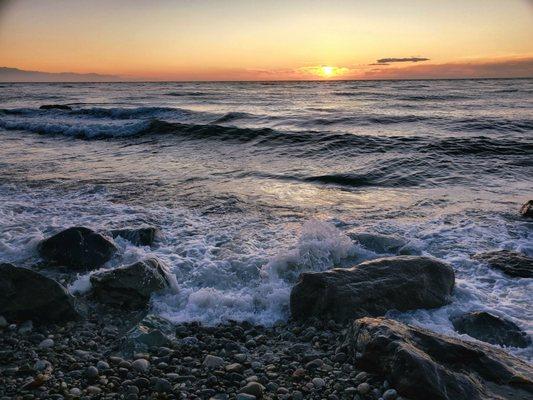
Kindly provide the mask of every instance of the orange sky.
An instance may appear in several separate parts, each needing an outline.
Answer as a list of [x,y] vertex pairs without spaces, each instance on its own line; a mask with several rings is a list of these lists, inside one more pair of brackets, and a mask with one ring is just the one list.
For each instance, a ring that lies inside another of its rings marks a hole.
[[331,0],[327,1],[309,0],[226,0],[95,0],[89,1],[67,0],[0,0],[0,66],[40,71],[112,74],[128,79],[173,80],[355,79],[408,78],[513,77],[533,76],[533,2],[526,0],[394,0]]

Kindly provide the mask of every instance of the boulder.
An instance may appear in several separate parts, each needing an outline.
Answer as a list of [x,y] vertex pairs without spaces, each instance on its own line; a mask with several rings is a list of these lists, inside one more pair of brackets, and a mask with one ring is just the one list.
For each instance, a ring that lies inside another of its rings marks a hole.
[[529,278],[533,278],[533,258],[515,251],[505,250],[498,250],[474,255],[473,258],[480,261],[487,263],[490,267],[501,270],[508,275],[518,277]]
[[498,345],[524,348],[531,344],[531,338],[516,325],[512,322],[496,316],[487,312],[478,311],[464,314],[451,319],[452,323],[456,331],[463,334],[467,334],[472,337],[485,342]]
[[522,206],[520,210],[520,214],[525,217],[532,218],[533,218],[533,200],[530,200],[525,203]]
[[134,229],[130,228],[113,230],[110,233],[113,238],[119,237],[119,236],[129,241],[133,244],[137,246],[151,246],[155,240],[157,229],[154,227],[143,227]]
[[349,329],[342,347],[355,362],[356,367],[383,377],[394,387],[401,396],[414,400],[473,400],[496,399],[522,400],[531,399],[533,395],[533,368],[525,362],[489,345],[468,342],[440,335],[426,329],[403,324],[389,319],[379,318],[362,318],[354,322]]
[[406,256],[395,256],[368,261],[348,269],[335,269],[323,272],[301,273],[299,280],[292,290],[290,297],[290,308],[293,319],[304,319],[315,317],[340,321],[367,316],[381,316],[390,310],[406,311],[411,309],[440,307],[450,302],[454,284],[454,271],[450,265],[428,257]]
[[111,258],[117,249],[114,243],[105,237],[85,227],[71,227],[55,235],[40,242],[38,249],[40,255],[46,262],[52,265],[56,265],[67,266],[75,270],[91,269],[100,267]]
[[3,263],[0,267],[0,315],[4,316],[9,320],[32,320],[46,322],[53,322],[76,319],[79,315],[76,309],[74,297],[60,284],[54,280],[29,269],[17,267],[11,264]]
[[169,287],[168,268],[160,261],[154,258],[150,258],[140,262],[91,275],[90,280],[93,289],[92,293],[97,300],[103,303],[114,306],[135,309],[145,308],[148,304],[152,293]]
[[41,105],[38,109],[45,110],[57,109],[62,110],[72,110],[72,108],[71,107],[67,105],[55,104],[51,104],[47,105]]

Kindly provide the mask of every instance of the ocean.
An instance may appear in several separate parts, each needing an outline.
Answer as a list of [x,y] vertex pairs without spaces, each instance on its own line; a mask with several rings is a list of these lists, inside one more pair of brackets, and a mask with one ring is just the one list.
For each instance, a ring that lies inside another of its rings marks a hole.
[[[405,240],[413,253],[433,256],[452,264],[457,276],[453,303],[440,309],[390,313],[390,317],[456,336],[449,318],[464,311],[487,310],[514,322],[533,335],[532,279],[510,277],[471,258],[475,253],[499,249],[518,250],[533,257],[533,222],[521,218],[517,209],[533,196],[533,78],[509,80],[476,80],[202,83],[112,83],[0,84],[0,260],[31,267],[38,260],[36,245],[42,239],[70,226],[86,226],[99,231],[149,224],[160,228],[160,237],[155,247],[137,247],[119,237],[120,255],[104,267],[111,268],[154,255],[167,263],[176,277],[178,290],[152,298],[152,311],[175,322],[199,321],[208,325],[237,319],[267,325],[289,318],[288,301],[291,288],[300,272],[325,270],[383,256],[349,238],[350,231],[393,235]],[[89,274],[80,274],[68,288],[74,293],[89,290]],[[533,347],[507,350],[531,362]],[[39,110],[43,104],[68,104],[73,110]]]

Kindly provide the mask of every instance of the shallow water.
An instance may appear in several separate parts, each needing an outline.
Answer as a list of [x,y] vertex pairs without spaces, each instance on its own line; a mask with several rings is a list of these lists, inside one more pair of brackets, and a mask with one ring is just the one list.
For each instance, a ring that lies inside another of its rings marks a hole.
[[[160,295],[152,301],[154,310],[175,321],[199,320],[207,324],[233,319],[269,324],[287,317],[290,288],[299,272],[347,265],[379,256],[351,241],[345,234],[350,231],[382,233],[404,237],[416,251],[450,261],[457,273],[457,288],[452,305],[437,309],[390,315],[449,334],[454,334],[448,317],[462,311],[485,309],[510,319],[533,334],[532,279],[510,278],[469,258],[475,252],[504,248],[533,255],[533,223],[518,218],[519,205],[533,196],[533,80],[497,80],[292,83],[125,83],[103,84],[0,84],[0,260],[29,266],[36,260],[36,243],[44,237],[71,225],[85,225],[98,230],[149,223],[161,227],[161,239],[155,248],[137,248],[119,238],[122,259],[111,261],[106,269],[153,254],[169,263],[178,281],[179,292]],[[70,104],[74,110],[38,110],[41,104]],[[531,361],[533,347],[508,350]],[[87,290],[88,278],[81,275],[70,290]]]

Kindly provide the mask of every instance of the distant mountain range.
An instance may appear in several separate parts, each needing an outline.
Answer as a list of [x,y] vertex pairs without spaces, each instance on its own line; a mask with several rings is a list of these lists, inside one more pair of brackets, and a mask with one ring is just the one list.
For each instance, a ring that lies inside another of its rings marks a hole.
[[83,74],[67,72],[57,73],[52,73],[36,71],[27,71],[16,68],[0,67],[0,82],[114,82],[124,80],[123,78],[115,75],[102,75],[93,73]]

